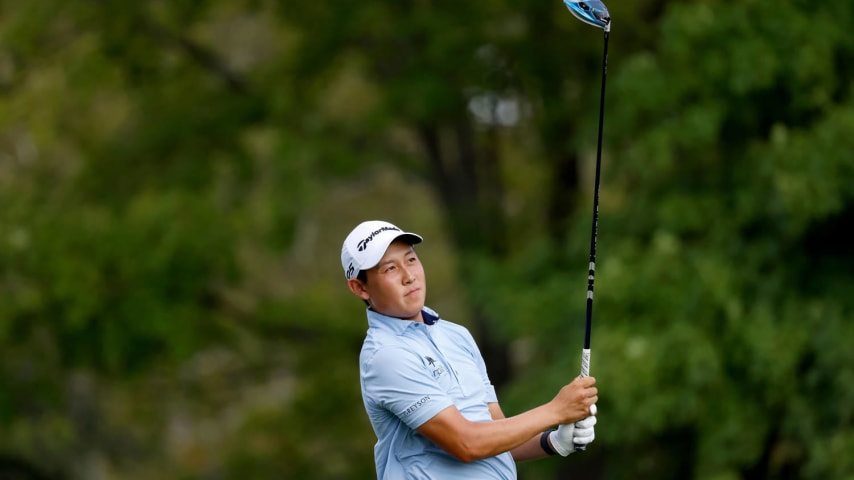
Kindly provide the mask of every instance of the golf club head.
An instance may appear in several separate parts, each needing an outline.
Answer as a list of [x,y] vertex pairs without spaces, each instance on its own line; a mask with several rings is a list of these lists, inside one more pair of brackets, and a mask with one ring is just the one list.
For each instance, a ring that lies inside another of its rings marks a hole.
[[583,22],[609,31],[611,18],[607,8],[603,2],[599,1],[577,1],[563,0],[566,6],[574,16]]

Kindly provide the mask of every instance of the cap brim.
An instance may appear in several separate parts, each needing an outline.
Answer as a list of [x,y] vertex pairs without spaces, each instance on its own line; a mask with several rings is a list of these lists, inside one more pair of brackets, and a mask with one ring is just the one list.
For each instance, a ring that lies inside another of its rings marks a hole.
[[378,253],[377,258],[371,258],[370,262],[366,262],[370,266],[364,265],[360,271],[368,270],[376,266],[380,262],[391,244],[395,241],[400,240],[404,241],[410,245],[414,245],[422,242],[423,238],[417,234],[405,232],[388,239],[387,243],[384,244],[381,249],[377,249]]
[[[392,242],[396,240],[403,240],[410,244],[410,245],[414,245],[422,242],[423,238],[416,234],[406,232],[394,238]],[[390,245],[391,241],[389,244]]]

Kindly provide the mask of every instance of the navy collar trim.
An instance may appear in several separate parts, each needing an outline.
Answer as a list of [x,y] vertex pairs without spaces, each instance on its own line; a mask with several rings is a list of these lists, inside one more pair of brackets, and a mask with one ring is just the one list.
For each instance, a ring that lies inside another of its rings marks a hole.
[[423,320],[426,325],[434,325],[439,319],[438,314],[435,314],[427,309],[423,309],[422,312],[421,311]]
[[[373,319],[386,323],[383,319],[394,320],[396,321],[387,324],[400,333],[401,333],[409,327],[420,322],[410,321],[405,321],[401,322],[403,319],[387,316],[368,308],[367,311],[369,321]],[[440,318],[439,314],[430,308],[425,306],[422,310],[422,319],[424,324],[430,326],[436,324]]]

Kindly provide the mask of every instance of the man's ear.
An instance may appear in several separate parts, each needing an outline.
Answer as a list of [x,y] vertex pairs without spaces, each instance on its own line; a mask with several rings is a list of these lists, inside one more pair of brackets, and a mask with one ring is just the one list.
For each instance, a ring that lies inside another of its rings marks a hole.
[[348,286],[352,293],[366,301],[368,301],[370,297],[369,293],[368,293],[364,283],[360,280],[356,278],[348,280]]

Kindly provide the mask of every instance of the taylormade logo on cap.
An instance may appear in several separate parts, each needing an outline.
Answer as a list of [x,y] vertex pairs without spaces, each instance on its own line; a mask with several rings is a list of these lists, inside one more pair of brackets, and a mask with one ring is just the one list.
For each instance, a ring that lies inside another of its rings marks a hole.
[[405,232],[393,224],[383,221],[365,221],[350,232],[344,242],[342,249],[342,267],[348,280],[357,277],[359,272],[376,266],[382,258],[389,245],[394,241],[399,238],[413,245],[419,243],[424,239],[418,235],[413,233]]
[[366,238],[358,242],[358,251],[364,251],[368,243],[373,240],[374,236],[384,231],[402,231],[398,227],[392,226],[385,226],[373,232]]

